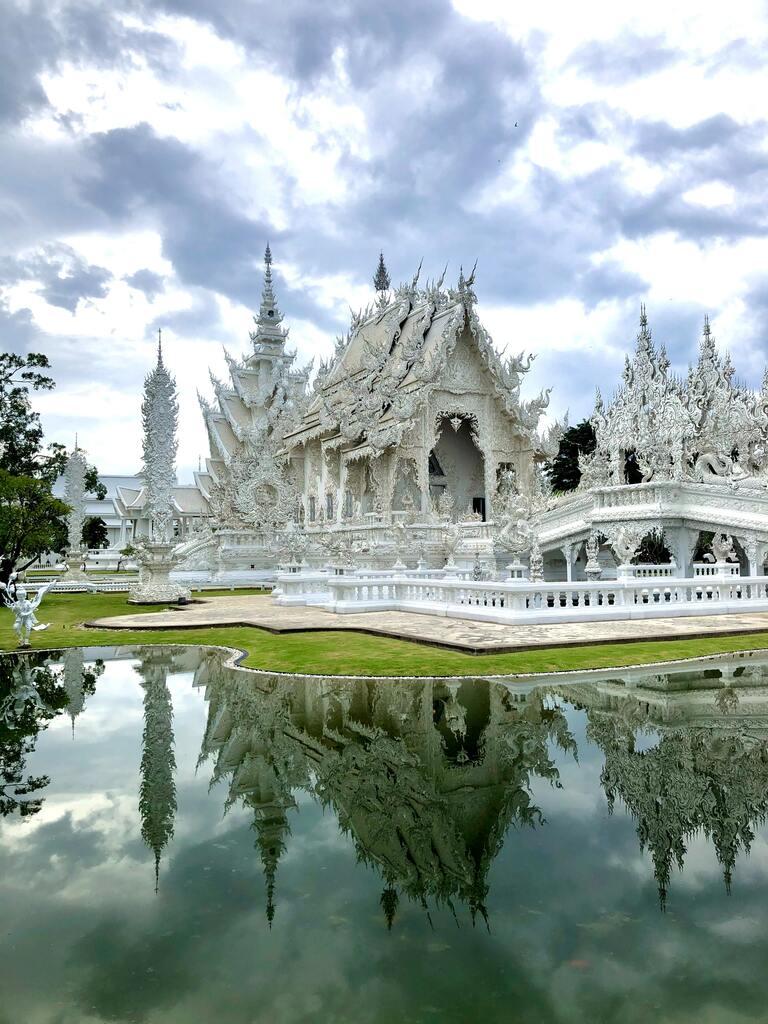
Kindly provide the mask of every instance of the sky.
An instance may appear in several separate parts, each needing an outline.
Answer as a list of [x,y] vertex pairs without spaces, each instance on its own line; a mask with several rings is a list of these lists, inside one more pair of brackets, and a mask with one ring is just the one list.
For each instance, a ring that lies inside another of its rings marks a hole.
[[141,463],[140,404],[143,379],[154,363],[157,327],[180,394],[179,480],[186,481],[208,450],[196,391],[211,395],[209,371],[225,378],[224,348],[242,355],[259,304],[264,246],[271,242],[278,298],[299,364],[328,357],[354,310],[373,300],[372,277],[382,250],[394,282],[411,278],[422,259],[425,277],[436,277],[448,263],[447,284],[476,260],[479,313],[500,351],[536,353],[524,397],[552,387],[551,414],[576,421],[591,411],[595,385],[610,395],[636,336],[639,304],[646,302],[651,328],[681,373],[694,358],[705,312],[721,349],[731,351],[741,380],[759,385],[768,345],[768,151],[764,72],[768,55],[768,6],[749,0],[714,6],[690,0],[629,6],[601,1],[510,4],[502,0],[361,0],[257,2],[253,0],[3,0],[0,20],[0,349],[48,354],[58,388],[37,401],[49,439],[81,444],[102,473],[138,472]]

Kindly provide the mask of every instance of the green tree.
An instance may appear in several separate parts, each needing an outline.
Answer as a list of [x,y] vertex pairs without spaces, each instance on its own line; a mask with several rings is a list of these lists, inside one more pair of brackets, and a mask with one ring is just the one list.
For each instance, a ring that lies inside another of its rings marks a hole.
[[22,818],[34,815],[42,807],[42,799],[35,795],[51,781],[47,775],[35,776],[26,774],[26,758],[34,749],[38,733],[47,727],[47,722],[56,717],[67,704],[67,693],[49,667],[36,659],[31,669],[30,662],[7,657],[0,659],[0,774],[0,816],[4,817],[17,812]]
[[0,353],[0,468],[19,476],[27,476],[53,483],[62,472],[66,463],[67,455],[64,445],[54,443],[45,447],[43,443],[43,431],[39,415],[30,406],[30,391],[51,391],[55,386],[53,378],[39,371],[51,368],[47,357],[39,353],[31,353],[24,357],[14,353]]
[[137,549],[134,545],[130,543],[120,550],[120,554],[115,571],[120,572],[123,562],[129,559],[137,553]]
[[25,569],[47,551],[59,553],[65,549],[67,540],[65,518],[70,506],[51,494],[49,483],[26,476],[16,476],[0,468],[0,580],[7,583],[14,568]]
[[[58,443],[45,444],[39,414],[31,408],[31,392],[50,391],[56,386],[51,376],[41,371],[51,369],[47,357],[39,352],[23,356],[13,353],[0,353],[0,581],[6,582],[14,568],[25,568],[46,551],[61,552],[66,546],[66,516],[70,506],[51,495],[51,486],[64,470],[68,456],[66,448]],[[97,470],[91,466],[86,473],[85,483],[88,491],[101,499],[106,496],[106,488],[99,482]]]
[[104,519],[100,517],[87,517],[84,522],[83,526],[82,535],[83,542],[88,549],[108,548],[109,544],[109,538],[107,525]]
[[[42,808],[43,799],[37,794],[51,782],[47,775],[34,776],[26,774],[26,756],[33,752],[39,733],[47,728],[48,723],[62,713],[73,700],[66,686],[65,673],[54,671],[48,663],[49,655],[29,655],[20,659],[9,657],[0,658],[0,817],[17,813],[22,817],[32,816]],[[104,663],[100,660],[90,667],[81,667],[77,680],[69,680],[70,685],[77,694],[81,708],[85,697],[95,692],[96,680],[104,671]]]
[[579,454],[590,454],[595,450],[596,442],[594,428],[589,420],[585,420],[566,430],[560,440],[558,453],[545,468],[554,492],[565,492],[577,488],[581,478],[578,462]]

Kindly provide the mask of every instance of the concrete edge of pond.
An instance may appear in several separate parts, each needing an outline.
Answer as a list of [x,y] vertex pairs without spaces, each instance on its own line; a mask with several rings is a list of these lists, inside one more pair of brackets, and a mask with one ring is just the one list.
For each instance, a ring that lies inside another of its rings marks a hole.
[[[478,673],[470,675],[416,675],[382,676],[372,675],[301,673],[253,668],[241,664],[248,655],[248,651],[215,644],[177,643],[140,645],[139,644],[83,645],[82,649],[97,651],[118,649],[139,650],[143,647],[196,648],[224,653],[229,656],[222,662],[222,666],[259,677],[296,678],[340,681],[411,682],[479,679],[511,682],[539,687],[550,681],[558,683],[608,677],[620,672],[623,676],[648,674],[657,670],[684,669],[711,664],[716,665],[725,661],[744,661],[768,656],[768,648],[761,648],[662,661],[591,669],[574,669],[537,673]],[[55,654],[69,648],[52,647],[30,650],[0,651],[0,658],[12,657],[22,654]]]

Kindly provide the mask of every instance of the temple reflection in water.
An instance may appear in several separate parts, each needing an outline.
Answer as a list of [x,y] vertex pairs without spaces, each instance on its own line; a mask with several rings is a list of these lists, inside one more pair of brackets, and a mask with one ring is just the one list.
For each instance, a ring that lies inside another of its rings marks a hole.
[[713,846],[729,892],[737,857],[750,851],[756,828],[765,823],[768,808],[768,660],[756,658],[745,661],[711,662],[706,669],[689,665],[661,675],[639,670],[560,688],[560,693],[573,704],[586,710],[588,717],[587,738],[601,748],[605,758],[600,780],[611,810],[618,796],[635,820],[641,848],[651,853],[661,906],[665,907],[673,864],[682,871],[687,847],[694,836],[701,833]]
[[[429,912],[430,903],[467,907],[473,917],[487,918],[489,872],[511,826],[544,823],[532,794],[538,779],[560,787],[558,763],[579,753],[572,733],[585,715],[587,745],[602,756],[600,780],[610,811],[622,805],[634,820],[639,844],[651,857],[661,905],[665,905],[674,868],[682,869],[692,838],[702,835],[715,851],[728,889],[739,857],[748,852],[768,808],[768,659],[757,656],[678,668],[662,674],[644,670],[592,673],[527,681],[498,679],[352,680],[256,674],[224,666],[219,652],[189,648],[149,647],[113,654],[133,661],[143,692],[143,724],[137,791],[141,835],[154,860],[156,885],[161,858],[173,837],[177,811],[171,673],[192,674],[208,705],[197,769],[210,770],[213,795],[225,787],[224,808],[240,803],[252,813],[255,846],[264,874],[267,919],[276,915],[279,861],[291,842],[290,816],[302,791],[331,809],[362,862],[380,873],[380,909],[391,928],[401,899],[413,901]],[[0,677],[1,814],[36,814],[50,779],[29,776],[25,763],[46,723],[65,713],[73,723],[85,713],[103,667],[88,651],[70,651],[48,660],[2,659]]]
[[541,817],[528,792],[533,776],[559,783],[550,748],[575,749],[562,710],[538,694],[515,695],[502,685],[484,680],[422,681],[339,680],[259,676],[223,669],[213,653],[198,668],[195,681],[204,688],[209,712],[200,761],[212,760],[214,783],[226,780],[228,805],[240,800],[253,810],[256,840],[266,879],[268,920],[274,916],[277,866],[290,837],[288,813],[295,805],[295,791],[305,790],[333,809],[343,831],[351,837],[360,860],[375,867],[382,876],[381,906],[390,926],[401,895],[427,908],[430,898],[452,906],[456,899],[468,906],[473,916],[486,916],[487,873],[511,823],[536,824]]

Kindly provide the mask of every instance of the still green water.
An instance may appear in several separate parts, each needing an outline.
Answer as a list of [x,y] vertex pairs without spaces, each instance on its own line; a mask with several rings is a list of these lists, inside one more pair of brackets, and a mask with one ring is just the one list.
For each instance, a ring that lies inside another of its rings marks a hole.
[[739,1022],[768,1020],[768,833],[768,663],[758,659],[669,675],[580,676],[570,687],[485,680],[403,682],[288,679],[224,669],[214,651],[153,648],[68,651],[49,660],[0,658],[0,1023],[5,1024],[328,1022]]

